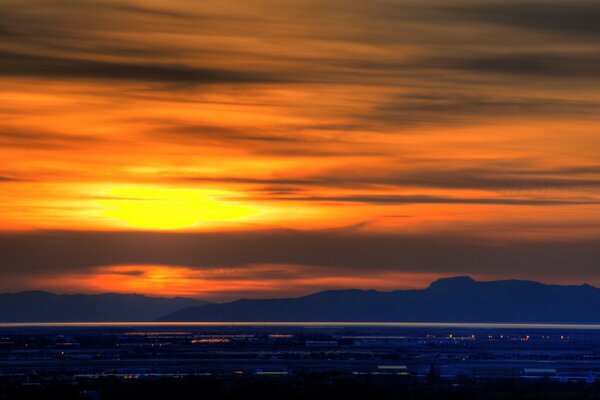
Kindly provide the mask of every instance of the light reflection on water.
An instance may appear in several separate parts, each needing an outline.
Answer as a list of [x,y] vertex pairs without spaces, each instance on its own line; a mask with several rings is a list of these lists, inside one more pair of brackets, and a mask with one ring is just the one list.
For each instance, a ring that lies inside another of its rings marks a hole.
[[376,327],[421,328],[475,328],[508,329],[522,328],[531,329],[569,329],[600,330],[600,324],[531,324],[509,323],[438,323],[416,322],[42,322],[40,323],[0,323],[0,328],[37,327],[163,327],[176,326],[205,327],[227,327],[236,326],[259,327],[263,326],[282,327]]

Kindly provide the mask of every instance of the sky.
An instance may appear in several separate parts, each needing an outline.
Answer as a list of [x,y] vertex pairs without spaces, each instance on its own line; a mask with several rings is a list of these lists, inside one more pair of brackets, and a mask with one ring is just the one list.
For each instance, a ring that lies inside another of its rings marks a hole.
[[600,5],[597,1],[395,0],[172,0],[168,1],[0,0],[0,291],[47,290],[62,293],[132,292],[153,295],[197,297],[212,300],[296,296],[326,289],[354,288],[387,290],[425,287],[436,278],[466,274],[479,279],[532,279],[550,283],[600,285]]

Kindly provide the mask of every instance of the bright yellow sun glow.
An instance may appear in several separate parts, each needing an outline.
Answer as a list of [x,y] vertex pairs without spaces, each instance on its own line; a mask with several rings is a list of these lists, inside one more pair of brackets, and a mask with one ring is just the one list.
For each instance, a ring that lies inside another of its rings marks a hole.
[[225,200],[227,193],[194,189],[137,187],[110,189],[106,198],[100,200],[100,204],[106,208],[101,214],[105,217],[112,218],[123,222],[131,227],[146,229],[181,229],[190,228],[207,222],[237,220],[255,213],[259,212],[245,205],[241,205]]

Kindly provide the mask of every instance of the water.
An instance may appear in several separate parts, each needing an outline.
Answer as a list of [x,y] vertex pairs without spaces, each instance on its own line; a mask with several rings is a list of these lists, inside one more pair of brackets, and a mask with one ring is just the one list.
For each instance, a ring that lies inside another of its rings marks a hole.
[[229,327],[233,326],[244,327],[329,327],[354,327],[377,328],[461,328],[492,329],[541,329],[588,330],[600,330],[600,324],[532,324],[510,323],[441,323],[419,322],[43,322],[41,323],[0,323],[0,328],[41,327],[64,328],[75,327],[104,327],[108,328],[113,327]]

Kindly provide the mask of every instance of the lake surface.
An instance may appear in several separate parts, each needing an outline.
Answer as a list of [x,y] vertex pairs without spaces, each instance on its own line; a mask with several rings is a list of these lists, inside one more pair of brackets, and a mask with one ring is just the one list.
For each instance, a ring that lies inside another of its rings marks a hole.
[[230,327],[234,326],[245,327],[354,327],[391,328],[452,328],[505,329],[554,329],[577,330],[600,330],[600,324],[532,324],[510,323],[456,323],[396,322],[281,322],[50,322],[41,323],[0,323],[0,328],[39,327],[133,327],[221,327]]

